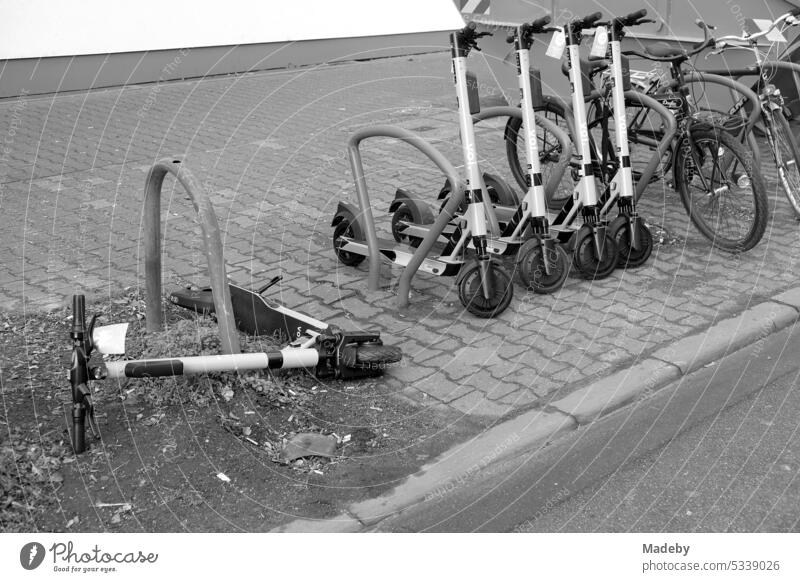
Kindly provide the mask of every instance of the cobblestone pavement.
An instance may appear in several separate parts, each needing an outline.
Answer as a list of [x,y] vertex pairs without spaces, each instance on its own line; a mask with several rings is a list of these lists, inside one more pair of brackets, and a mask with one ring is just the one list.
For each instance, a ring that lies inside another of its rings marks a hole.
[[[380,328],[387,342],[401,344],[407,355],[404,365],[387,374],[384,381],[421,404],[446,404],[466,414],[494,417],[545,401],[631,363],[664,345],[739,312],[766,297],[796,285],[800,247],[798,229],[767,165],[773,218],[762,244],[742,257],[713,250],[689,222],[676,195],[660,183],[650,187],[639,210],[654,225],[659,243],[646,266],[595,283],[572,278],[553,296],[528,295],[518,287],[511,307],[496,320],[478,320],[461,309],[453,280],[419,275],[415,280],[409,310],[397,311],[393,289],[400,271],[385,267],[382,292],[366,293],[366,263],[357,269],[338,264],[330,247],[330,222],[339,199],[356,201],[344,147],[353,130],[376,123],[396,124],[416,131],[440,147],[455,164],[458,160],[457,121],[447,52],[420,56],[39,97],[24,97],[0,102],[0,207],[3,243],[0,249],[0,305],[6,309],[38,309],[62,303],[74,292],[113,295],[128,286],[142,284],[141,213],[145,172],[163,156],[182,160],[209,188],[222,227],[229,274],[239,284],[254,286],[278,274],[285,276],[275,296],[289,306],[349,328]],[[407,145],[375,138],[364,145],[364,159],[379,228],[388,237],[388,205],[398,185],[433,199],[443,180],[432,164]],[[164,190],[165,278],[206,282],[198,227],[184,192],[168,177]],[[510,179],[498,124],[488,124],[477,131],[485,168]],[[486,70],[475,60],[477,74],[487,79]]]

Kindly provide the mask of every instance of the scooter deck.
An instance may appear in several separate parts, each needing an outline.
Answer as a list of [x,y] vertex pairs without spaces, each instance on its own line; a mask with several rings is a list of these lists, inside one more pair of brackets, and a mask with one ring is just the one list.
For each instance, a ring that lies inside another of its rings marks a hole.
[[[303,336],[313,336],[327,331],[330,325],[272,302],[255,292],[230,283],[229,287],[235,323],[238,329],[252,335],[278,337],[282,339],[287,338],[292,341]],[[205,314],[215,313],[212,291],[209,287],[197,290],[183,289],[170,293],[170,301],[179,306]]]

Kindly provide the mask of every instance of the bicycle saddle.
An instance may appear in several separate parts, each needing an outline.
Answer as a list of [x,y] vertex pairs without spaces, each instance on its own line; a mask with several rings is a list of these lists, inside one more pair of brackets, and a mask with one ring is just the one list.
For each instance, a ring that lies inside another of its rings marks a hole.
[[646,48],[645,52],[660,58],[668,58],[685,56],[685,50],[681,48],[663,43],[665,44],[658,44],[652,45]]

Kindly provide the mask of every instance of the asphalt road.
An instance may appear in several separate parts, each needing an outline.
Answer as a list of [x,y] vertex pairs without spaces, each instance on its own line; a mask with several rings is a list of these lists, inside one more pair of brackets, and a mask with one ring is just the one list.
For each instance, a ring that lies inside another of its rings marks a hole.
[[800,379],[800,325],[793,325],[723,358],[638,401],[567,436],[538,453],[525,453],[491,466],[473,480],[444,495],[381,522],[378,531],[457,531],[591,532],[622,531],[639,532],[800,531],[800,393],[795,389]]
[[800,532],[800,394],[797,369],[775,378],[771,374],[777,360],[784,358],[798,359],[798,339],[793,336],[787,344],[773,343],[751,362],[753,372],[769,380],[763,389],[717,414],[702,420],[661,447],[640,458],[630,460],[609,476],[545,511],[539,506],[511,529],[531,531],[612,532],[651,532],[662,531],[695,532]]

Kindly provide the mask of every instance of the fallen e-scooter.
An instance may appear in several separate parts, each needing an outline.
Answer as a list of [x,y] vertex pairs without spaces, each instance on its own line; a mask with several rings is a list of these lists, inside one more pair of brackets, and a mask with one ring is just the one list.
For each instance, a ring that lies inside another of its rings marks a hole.
[[[187,375],[226,371],[302,368],[309,369],[317,378],[352,379],[377,376],[402,359],[400,347],[384,346],[377,332],[345,332],[265,299],[261,294],[231,285],[231,298],[237,327],[246,332],[278,338],[292,338],[285,348],[259,353],[242,353],[151,359],[108,361],[90,365],[91,355],[96,350],[102,354],[124,354],[127,323],[96,327],[96,316],[86,325],[84,295],[73,295],[72,350],[70,380],[72,391],[72,443],[76,454],[85,451],[85,430],[87,422],[95,436],[100,436],[94,417],[94,406],[89,381],[107,378],[143,378]],[[204,291],[196,294],[181,292],[172,295],[173,302],[199,310],[214,304],[209,293]]]

